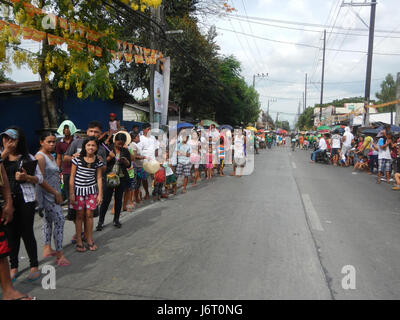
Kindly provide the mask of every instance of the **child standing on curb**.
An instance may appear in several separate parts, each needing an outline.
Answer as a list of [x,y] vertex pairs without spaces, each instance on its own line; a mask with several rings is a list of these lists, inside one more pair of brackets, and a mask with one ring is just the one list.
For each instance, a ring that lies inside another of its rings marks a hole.
[[207,172],[207,180],[211,180],[212,176],[213,166],[213,158],[212,147],[213,146],[209,145],[209,149],[207,154],[206,155],[207,162],[206,166]]
[[103,162],[98,159],[97,154],[99,145],[96,137],[90,137],[83,142],[81,153],[79,157],[73,159],[70,180],[70,201],[76,211],[76,234],[77,238],[76,245],[76,251],[85,253],[86,249],[83,245],[83,240],[81,236],[82,230],[82,225],[84,218],[86,221],[87,232],[84,233],[88,236],[86,240],[90,251],[94,251],[98,249],[92,238],[93,226],[93,211],[101,204],[103,196],[102,173]]
[[163,165],[165,172],[166,177],[165,188],[166,193],[165,198],[168,198],[169,193],[169,189],[172,188],[173,190],[173,194],[176,195],[177,189],[177,180],[171,167],[168,162],[169,162],[169,151],[167,147],[166,156],[166,160]]

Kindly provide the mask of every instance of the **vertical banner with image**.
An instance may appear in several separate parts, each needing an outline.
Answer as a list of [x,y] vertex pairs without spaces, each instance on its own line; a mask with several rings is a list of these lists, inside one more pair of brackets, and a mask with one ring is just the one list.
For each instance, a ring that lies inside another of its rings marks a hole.
[[163,81],[163,77],[159,72],[155,71],[154,78],[154,112],[162,113],[163,103],[164,86]]
[[165,57],[163,74],[164,79],[163,80],[164,87],[163,100],[163,109],[161,113],[161,125],[166,125],[167,123],[168,109],[169,96],[170,78],[170,72],[171,68],[170,61],[170,57]]

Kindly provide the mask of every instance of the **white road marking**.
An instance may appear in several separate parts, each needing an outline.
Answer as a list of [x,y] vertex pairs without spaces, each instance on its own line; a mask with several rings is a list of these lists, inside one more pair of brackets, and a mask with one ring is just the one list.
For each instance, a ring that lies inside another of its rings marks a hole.
[[309,195],[307,194],[301,194],[306,211],[307,216],[311,224],[312,229],[319,231],[324,231],[324,230],[322,226],[318,215],[313,205]]
[[292,162],[292,166],[295,170],[297,168],[296,163]]

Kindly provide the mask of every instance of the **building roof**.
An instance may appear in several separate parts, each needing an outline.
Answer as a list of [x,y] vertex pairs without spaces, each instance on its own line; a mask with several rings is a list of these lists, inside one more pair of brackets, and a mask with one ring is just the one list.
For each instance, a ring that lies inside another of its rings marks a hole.
[[16,94],[25,92],[38,91],[41,89],[41,81],[21,82],[18,83],[9,81],[11,82],[6,82],[0,83],[0,94],[5,94],[7,93]]

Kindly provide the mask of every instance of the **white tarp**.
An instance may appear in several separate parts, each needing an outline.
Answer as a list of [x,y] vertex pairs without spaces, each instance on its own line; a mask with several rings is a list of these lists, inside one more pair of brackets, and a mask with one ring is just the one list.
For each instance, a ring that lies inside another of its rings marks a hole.
[[[391,114],[390,112],[388,113],[384,113],[370,114],[369,119],[369,121],[370,123],[379,122],[390,124],[391,120]],[[359,115],[354,117],[353,126],[358,126],[363,124],[363,115]],[[393,125],[395,122],[396,112],[393,112]]]

